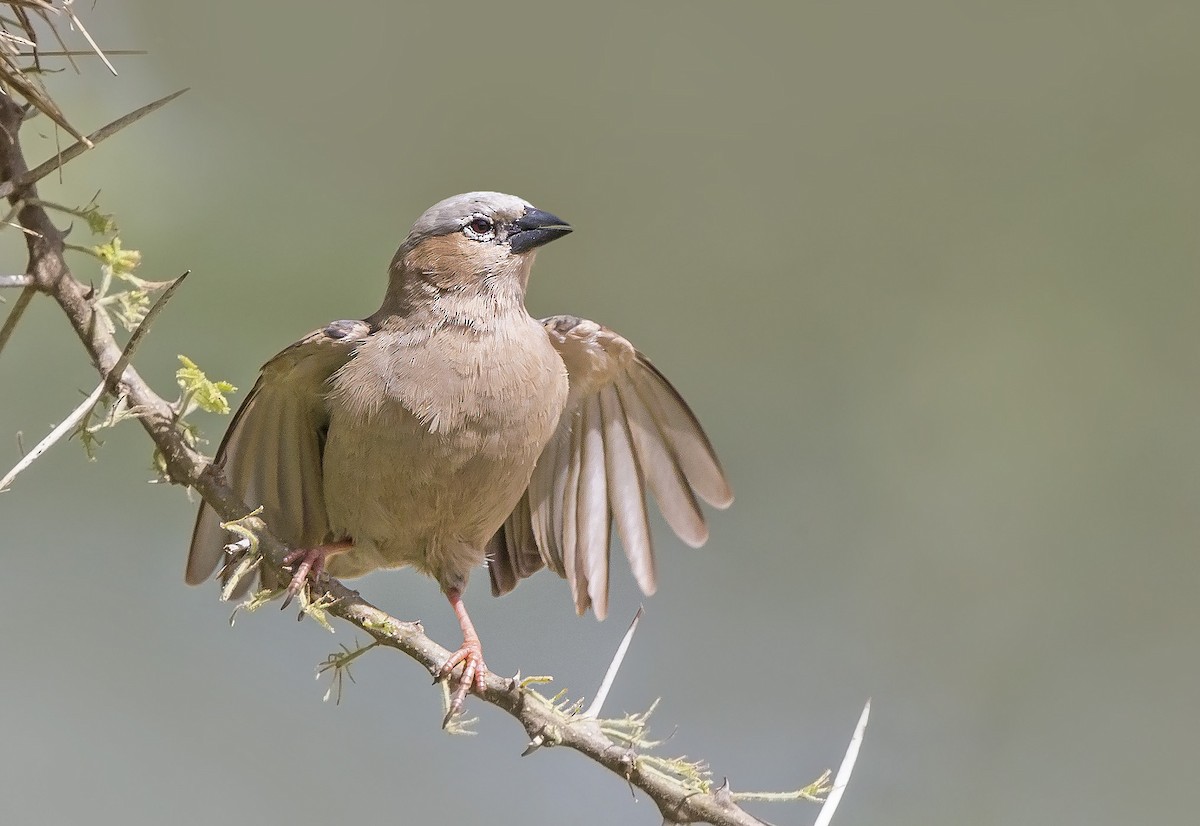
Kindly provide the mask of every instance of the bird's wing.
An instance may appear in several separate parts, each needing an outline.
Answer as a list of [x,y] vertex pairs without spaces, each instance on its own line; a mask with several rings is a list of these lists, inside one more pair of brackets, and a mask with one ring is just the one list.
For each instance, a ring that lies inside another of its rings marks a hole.
[[567,367],[570,387],[567,403],[556,431],[537,462],[527,491],[488,547],[493,594],[500,595],[513,589],[520,580],[546,565],[568,580],[580,615],[590,606],[601,619],[607,611],[610,528],[614,522],[638,584],[647,596],[656,590],[656,573],[645,491],[652,493],[667,523],[682,540],[696,548],[705,542],[709,533],[697,497],[721,509],[734,500],[726,477],[697,419],[667,379],[623,337],[593,322],[564,315],[542,320],[548,335]]
[[[262,518],[277,538],[294,547],[307,547],[328,541],[328,525],[322,484],[322,455],[328,422],[325,392],[328,378],[351,357],[356,345],[371,332],[368,322],[338,320],[291,345],[264,365],[259,379],[234,416],[214,460],[237,495],[251,507],[263,506]],[[221,526],[222,518],[206,503],[201,504],[193,532],[185,576],[187,583],[196,585],[209,577],[222,561],[228,533]],[[240,594],[250,586],[249,578],[237,589]]]

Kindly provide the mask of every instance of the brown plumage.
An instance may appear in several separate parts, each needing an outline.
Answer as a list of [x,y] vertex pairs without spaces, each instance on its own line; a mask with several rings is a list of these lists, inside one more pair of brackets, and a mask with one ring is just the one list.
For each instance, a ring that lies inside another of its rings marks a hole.
[[[323,569],[336,576],[353,577],[381,568],[412,566],[436,578],[460,618],[465,644],[442,668],[445,676],[462,663],[451,714],[486,672],[479,642],[460,599],[471,569],[487,561],[494,594],[502,594],[545,565],[568,580],[577,610],[606,615],[610,533],[613,522],[639,585],[649,595],[658,587],[645,501],[649,491],[676,535],[694,547],[707,540],[707,527],[696,497],[720,508],[731,504],[732,494],[709,442],[691,411],[667,380],[622,337],[596,323],[564,315],[535,321],[524,308],[524,294],[536,248],[571,231],[562,221],[512,196],[478,191],[444,200],[422,215],[392,261],[388,290],[380,310],[364,321],[339,321],[315,332],[273,357],[231,424],[217,455],[234,490],[249,504],[263,506],[267,526],[294,549],[290,595]],[[206,580],[220,565],[227,539],[214,510],[200,506],[186,570],[189,584]]]

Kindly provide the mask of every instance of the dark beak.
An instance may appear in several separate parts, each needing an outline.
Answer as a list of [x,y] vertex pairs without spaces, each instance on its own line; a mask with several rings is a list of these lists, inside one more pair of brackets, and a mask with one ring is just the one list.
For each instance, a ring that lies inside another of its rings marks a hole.
[[547,212],[527,207],[522,216],[514,222],[514,228],[508,237],[513,252],[520,253],[536,248],[571,232],[572,228],[559,218]]

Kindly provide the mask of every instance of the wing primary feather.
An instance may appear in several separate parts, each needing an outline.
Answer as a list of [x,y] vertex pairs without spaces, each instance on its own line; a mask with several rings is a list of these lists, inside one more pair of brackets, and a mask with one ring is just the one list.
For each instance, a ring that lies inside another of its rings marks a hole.
[[[270,406],[263,390],[256,388],[256,392],[246,402],[243,407],[244,412],[233,425],[219,455],[224,459],[224,473],[233,489],[252,510],[262,505],[264,509],[262,516],[265,522],[270,518],[264,503],[262,477],[253,461],[258,444],[262,436],[262,420],[269,417],[264,414],[263,406]],[[256,577],[246,576],[231,594],[231,598],[239,598],[249,591]],[[218,555],[222,555],[228,535],[219,525],[218,519],[217,531],[222,535],[215,548]],[[223,584],[228,582],[230,570],[221,569],[221,579]],[[270,439],[268,446],[275,442]]]
[[[291,512],[294,534],[287,540],[301,547],[319,543],[312,538],[313,515],[309,512],[308,503],[305,498],[304,471],[300,466],[311,457],[304,444],[306,440],[300,435],[306,419],[305,411],[294,405],[289,405],[280,411],[276,444],[279,458],[274,464],[262,468],[262,472],[273,479],[274,484],[263,488],[271,491],[272,509],[276,511],[279,519],[285,511]],[[291,454],[292,461],[282,462],[282,454]]]
[[682,540],[693,547],[699,547],[707,540],[707,527],[698,503],[662,433],[654,417],[642,399],[635,382],[616,385],[623,405],[627,413],[639,465],[666,521]]
[[688,483],[703,500],[718,508],[728,507],[733,502],[733,495],[711,443],[694,414],[676,389],[655,366],[639,354],[636,365],[628,371],[639,389],[640,395],[657,421]]
[[582,415],[579,490],[577,521],[579,533],[577,555],[587,575],[587,591],[597,618],[604,619],[607,609],[610,529],[607,493],[606,453],[603,436],[603,427],[599,396],[594,394],[586,400]]
[[616,387],[606,386],[599,395],[604,431],[605,453],[608,472],[608,499],[625,554],[638,584],[645,595],[652,595],[656,589],[656,564],[646,509],[645,495],[641,475],[634,452],[627,416]]
[[[302,459],[300,465],[300,489],[306,517],[304,543],[308,545],[317,545],[332,541],[325,504],[323,482],[323,447],[320,439],[305,438],[300,441]],[[306,425],[318,433],[317,424],[310,419]]]
[[580,470],[581,425],[577,418],[571,423],[570,446],[567,455],[567,464],[563,471],[564,478],[561,513],[561,536],[564,571],[572,592],[577,612],[581,614],[586,610],[588,604],[586,570],[577,554],[577,511]]
[[[573,501],[573,494],[568,493],[574,461],[573,444],[573,427],[568,421],[568,428],[562,435],[558,447],[558,454],[553,473],[553,486],[551,518],[552,537],[558,546],[558,554],[562,561],[563,577],[571,578],[566,571],[566,562],[567,554],[566,539],[568,535],[567,525],[566,502]],[[570,535],[574,536],[573,520]]]
[[[284,413],[278,410],[274,416],[265,408],[276,408],[271,392],[264,388],[254,401],[254,408],[245,416],[244,421],[231,443],[226,465],[226,472],[231,484],[244,502],[252,508],[263,507],[261,517],[269,529],[282,541],[289,544],[293,541],[284,528],[283,519],[277,506],[278,497],[269,495],[271,474],[275,471],[280,457],[280,438],[283,431],[271,432],[271,428],[280,420],[275,417]],[[249,591],[256,577],[246,576],[231,594],[232,598],[239,598]],[[222,576],[223,585],[229,577]]]
[[[217,513],[206,502],[202,502],[197,515],[184,580],[191,585],[197,585],[208,579],[218,568],[224,555],[226,531],[220,527],[221,520]],[[255,402],[261,383],[261,379],[252,389],[234,415],[217,451],[217,460],[222,462],[222,470],[227,479],[232,479],[228,471],[232,454],[236,453],[238,435]]]
[[560,576],[566,577],[561,543],[561,519],[565,471],[562,467],[563,444],[569,436],[559,429],[537,462],[527,495],[530,501],[531,520],[535,541],[544,563]]
[[528,577],[544,566],[542,559],[533,536],[530,506],[528,496],[523,496],[518,502],[513,517],[506,522],[509,549],[512,554],[514,572],[518,579]]
[[206,503],[202,503],[199,509],[193,532],[193,539],[185,574],[185,581],[190,585],[197,585],[208,579],[217,568],[223,555],[224,537],[225,531],[220,528],[220,521],[214,510]]
[[506,526],[500,529],[491,539],[485,549],[485,553],[491,586],[492,596],[502,596],[515,588],[517,580],[513,573],[510,563],[509,548],[506,547]]

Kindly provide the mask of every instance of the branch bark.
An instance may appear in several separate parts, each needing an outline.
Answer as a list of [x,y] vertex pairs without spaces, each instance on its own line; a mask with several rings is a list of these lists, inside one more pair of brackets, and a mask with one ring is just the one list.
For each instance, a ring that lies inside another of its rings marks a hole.
[[[26,111],[8,95],[0,95],[0,193],[11,201],[28,244],[27,289],[51,297],[62,309],[109,392],[123,397],[161,453],[170,481],[193,488],[227,520],[238,520],[251,511],[200,454],[188,446],[178,427],[176,412],[122,357],[122,349],[93,306],[90,289],[73,276],[64,258],[64,237],[37,200],[36,179],[78,152],[73,148],[29,173],[18,136]],[[602,720],[566,712],[516,680],[489,675],[480,699],[506,711],[521,724],[531,741],[573,749],[622,777],[653,800],[668,823],[708,822],[720,826],[757,826],[763,822],[741,809],[727,783],[718,789],[704,788],[663,771],[602,731]],[[450,652],[425,635],[419,622],[404,622],[387,614],[332,578],[323,586],[333,600],[324,610],[362,629],[381,645],[403,652],[435,675]],[[256,534],[267,561],[277,566],[287,550],[256,517],[243,521]],[[162,104],[166,98],[114,122],[92,136],[92,143],[112,134]]]

